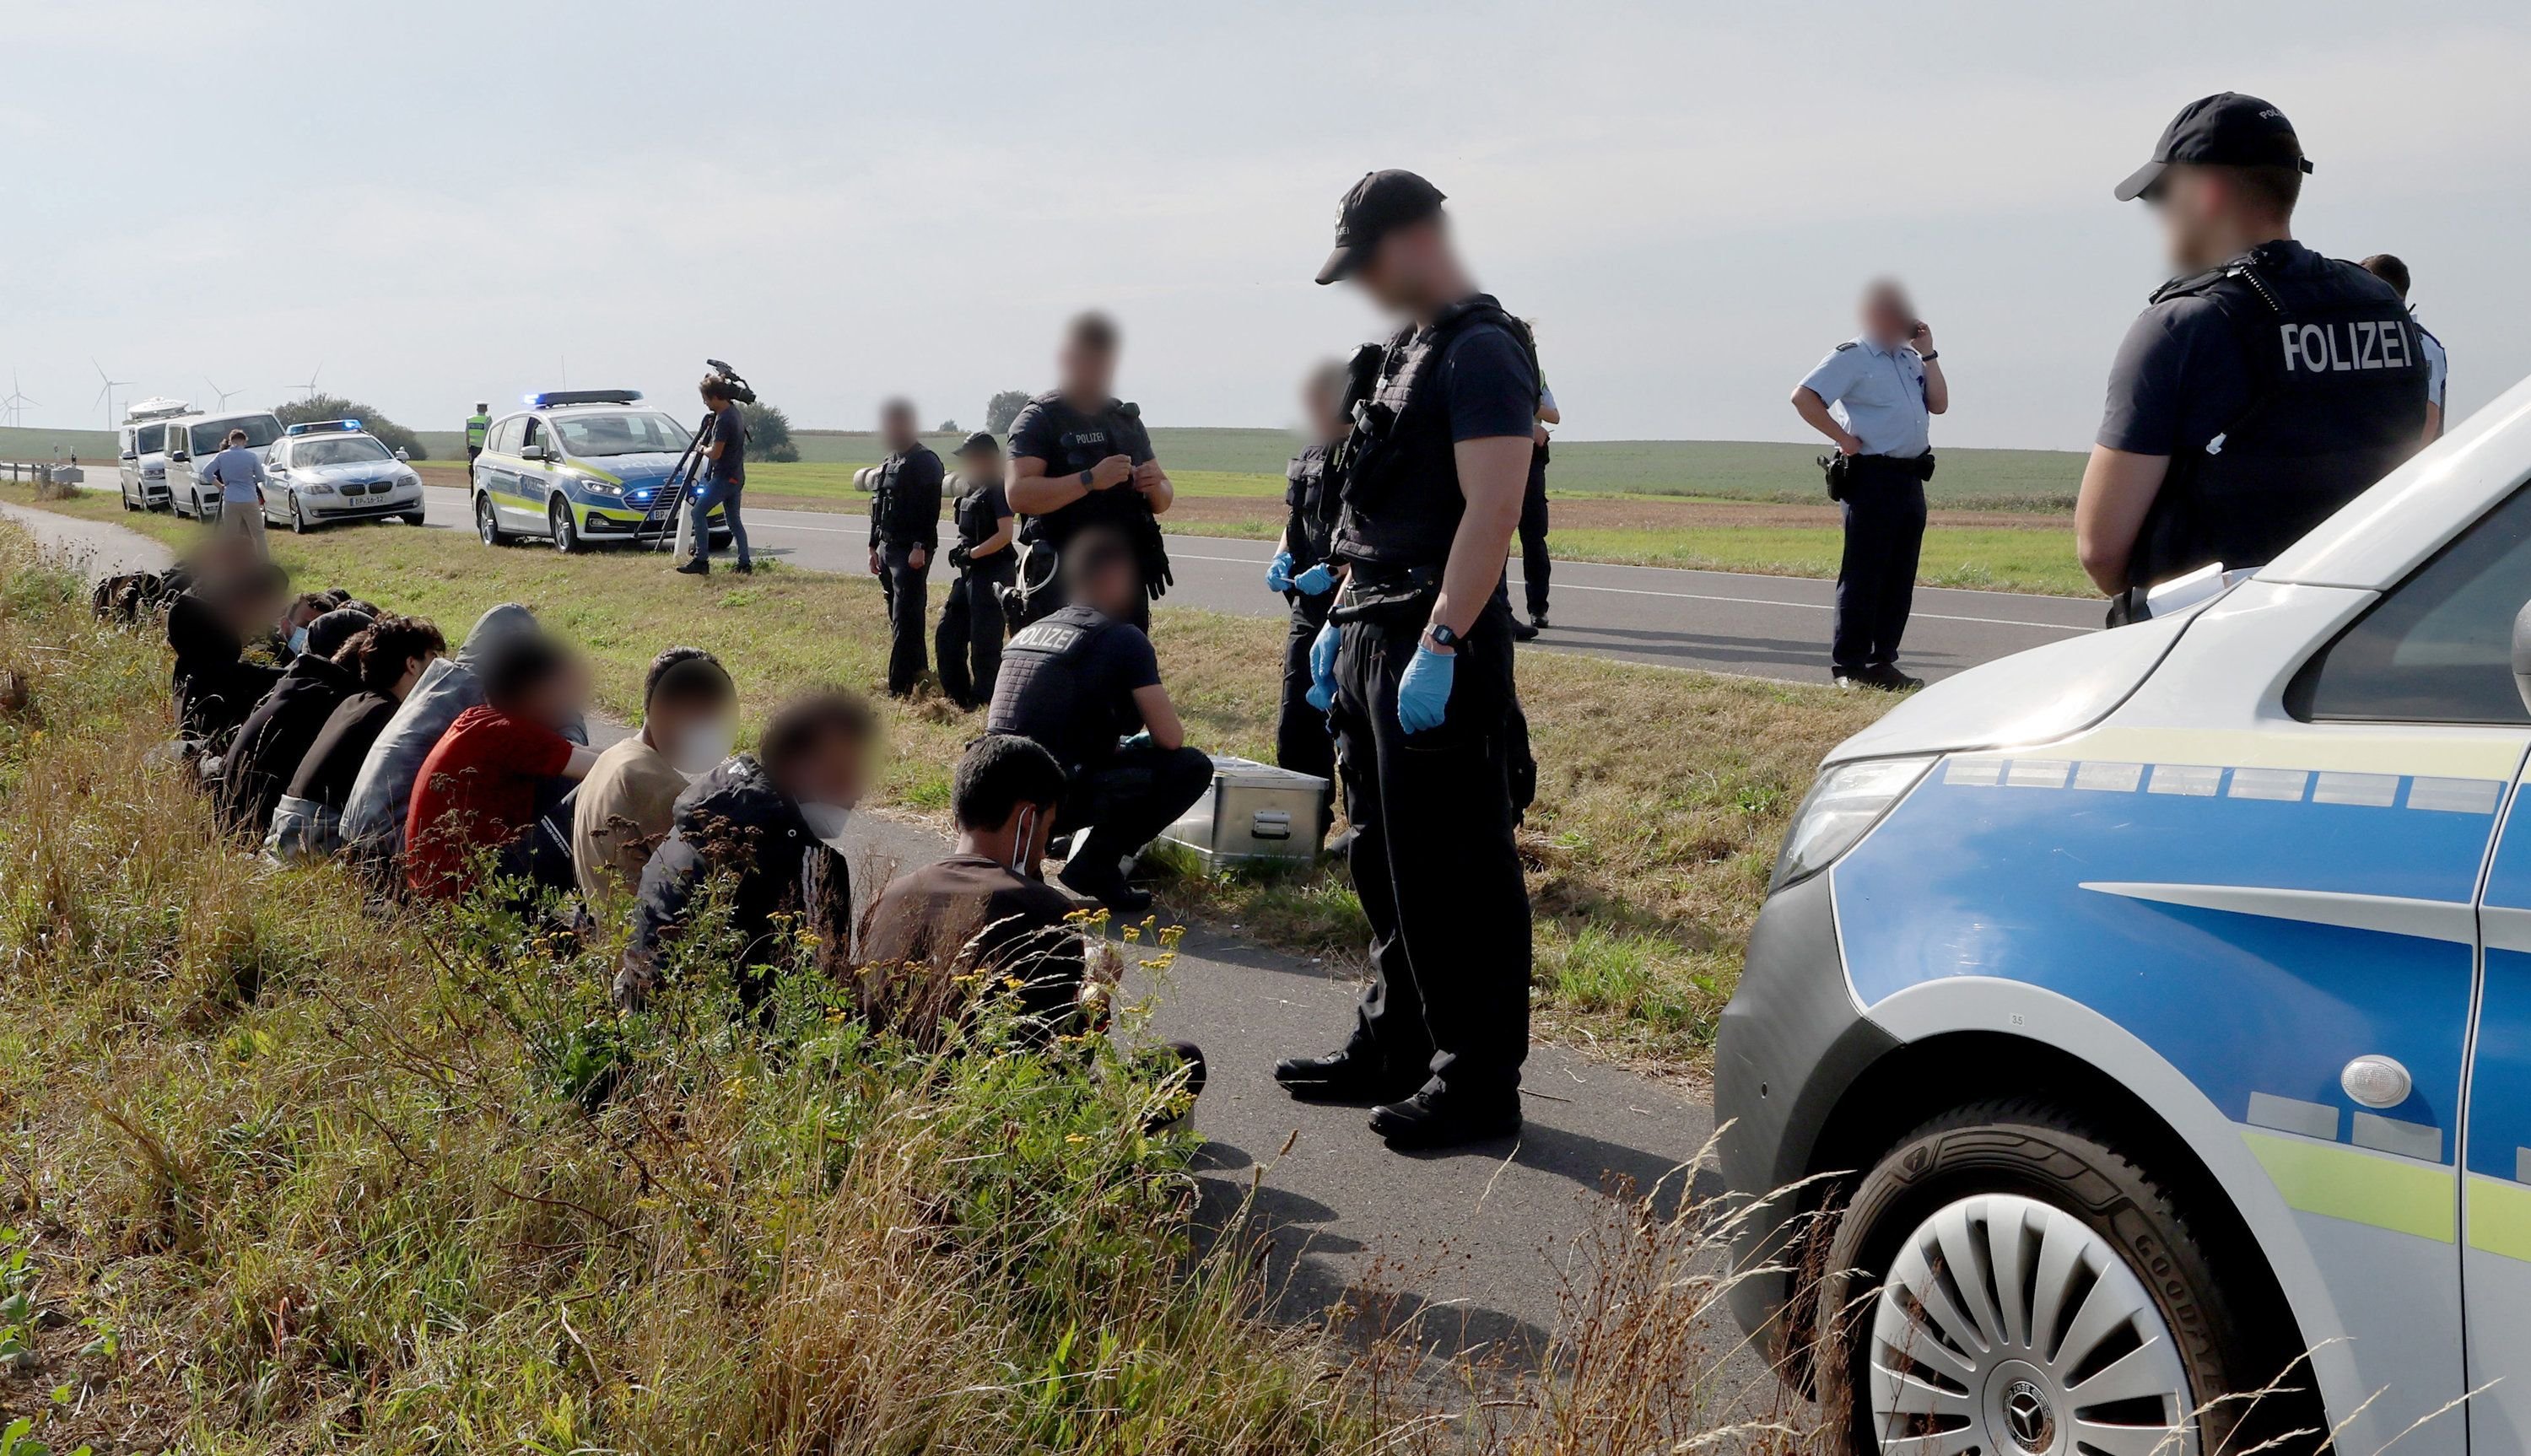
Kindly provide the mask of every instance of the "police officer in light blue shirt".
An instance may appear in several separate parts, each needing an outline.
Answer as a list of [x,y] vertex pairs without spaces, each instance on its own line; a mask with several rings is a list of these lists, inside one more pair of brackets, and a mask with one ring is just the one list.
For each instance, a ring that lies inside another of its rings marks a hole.
[[226,438],[225,447],[202,473],[203,479],[218,482],[221,488],[221,507],[215,526],[218,536],[243,535],[251,539],[259,556],[266,551],[263,512],[263,488],[269,477],[260,456],[248,445],[249,436],[244,429],[233,429]]
[[1947,387],[1931,335],[1897,282],[1881,279],[1867,288],[1860,306],[1862,333],[1834,348],[1792,391],[1792,403],[1804,421],[1834,442],[1841,458],[1830,471],[1844,517],[1844,543],[1837,588],[1830,664],[1838,687],[1893,691],[1922,686],[1894,665],[1907,621],[1926,519],[1924,484],[1933,472],[1928,417],[1947,411]]
[[[2447,375],[2447,356],[2439,339],[2419,323],[2416,330],[2418,344],[2428,369],[2428,406],[2422,440],[2429,444],[2442,436],[2445,427]],[[2394,254],[2379,253],[2363,259],[2360,266],[2392,287],[2403,303],[2408,299],[2411,283],[2410,268]],[[2412,305],[2408,310],[2413,320],[2416,312]]]

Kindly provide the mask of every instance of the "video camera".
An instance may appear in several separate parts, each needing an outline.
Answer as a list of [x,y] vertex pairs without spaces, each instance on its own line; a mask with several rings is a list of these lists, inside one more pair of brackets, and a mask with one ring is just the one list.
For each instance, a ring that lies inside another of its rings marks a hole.
[[746,380],[728,363],[714,359],[707,359],[706,364],[714,380],[723,386],[728,398],[739,404],[755,404],[758,397]]

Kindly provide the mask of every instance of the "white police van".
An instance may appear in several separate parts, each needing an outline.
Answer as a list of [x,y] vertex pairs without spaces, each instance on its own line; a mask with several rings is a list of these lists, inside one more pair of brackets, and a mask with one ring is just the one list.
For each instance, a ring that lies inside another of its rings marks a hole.
[[175,514],[208,522],[217,518],[222,504],[220,486],[201,477],[233,430],[245,430],[248,448],[264,454],[283,435],[284,425],[270,411],[199,412],[174,417],[165,421],[165,477],[170,507]]
[[[2215,1398],[2253,1389],[2305,1351],[2298,1393],[2260,1402],[2265,1424],[2342,1426],[2336,1451],[2405,1453],[2531,1450],[2531,797],[2522,793],[2531,730],[2531,382],[2526,380],[2251,576],[2195,607],[1992,662],[1925,691],[1832,752],[1791,827],[1716,1051],[1722,1176],[1736,1192],[1770,1200],[1741,1240],[1737,1313],[1850,1414],[1855,1450],[1921,1453],[2242,1451]],[[1821,1309],[1847,1311],[1844,1340],[1821,1340]]]
[[130,512],[168,508],[166,440],[169,420],[195,413],[192,404],[181,400],[162,397],[143,400],[129,407],[125,420],[118,430],[119,486],[123,507]]

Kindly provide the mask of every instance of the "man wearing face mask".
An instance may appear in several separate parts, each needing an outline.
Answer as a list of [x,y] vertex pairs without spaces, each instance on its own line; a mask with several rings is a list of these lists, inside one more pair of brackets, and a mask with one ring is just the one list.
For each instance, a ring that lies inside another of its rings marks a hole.
[[654,848],[671,828],[675,802],[695,778],[719,766],[734,747],[737,699],[733,682],[716,657],[700,647],[675,646],[657,655],[646,676],[643,729],[602,752],[574,799],[572,848],[576,878],[585,901],[600,917],[618,913]]
[[789,960],[804,936],[827,959],[849,959],[852,935],[852,893],[843,848],[846,823],[868,781],[876,721],[867,701],[840,690],[816,690],[793,699],[773,712],[753,754],[741,752],[707,772],[676,799],[669,835],[647,860],[635,898],[633,939],[615,988],[617,1004],[638,1009],[671,972],[690,912],[716,872],[729,875],[727,938],[740,994],[753,1007],[769,987],[772,968]]

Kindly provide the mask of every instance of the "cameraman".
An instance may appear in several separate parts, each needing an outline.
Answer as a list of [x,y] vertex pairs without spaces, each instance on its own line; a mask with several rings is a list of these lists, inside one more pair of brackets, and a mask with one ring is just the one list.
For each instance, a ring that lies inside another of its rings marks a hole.
[[881,407],[880,435],[890,453],[872,476],[869,569],[880,582],[890,626],[891,640],[886,686],[890,697],[903,698],[914,691],[926,668],[925,616],[928,603],[928,573],[936,544],[944,473],[939,457],[920,441],[915,408],[909,400],[895,399]]
[[1149,628],[1149,602],[1169,586],[1168,562],[1156,517],[1170,509],[1174,487],[1156,460],[1138,407],[1111,395],[1120,338],[1115,323],[1103,314],[1089,311],[1070,321],[1058,357],[1058,387],[1030,401],[1013,422],[1009,443],[1008,504],[1025,522],[1020,536],[1033,550],[1054,553],[1053,571],[1032,560],[1025,565],[1026,620],[1035,620],[1063,605],[1060,555],[1068,539],[1088,526],[1106,526],[1124,534],[1142,587],[1130,620],[1139,630]]
[[711,539],[708,514],[715,504],[721,509],[737,554],[735,569],[739,574],[752,574],[752,556],[741,514],[745,470],[746,425],[733,380],[718,371],[706,374],[699,386],[703,401],[712,411],[705,441],[698,450],[703,458],[699,479],[687,498],[688,524],[695,553],[687,563],[676,568],[678,574],[707,575],[710,568]]

